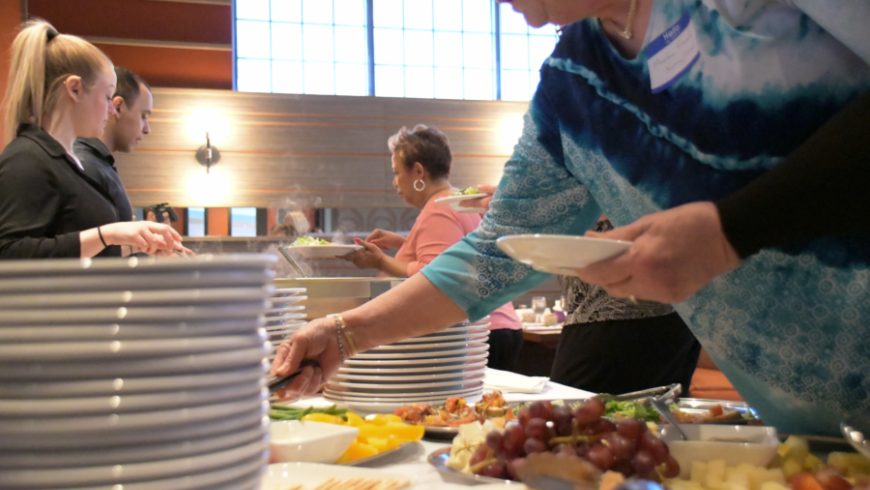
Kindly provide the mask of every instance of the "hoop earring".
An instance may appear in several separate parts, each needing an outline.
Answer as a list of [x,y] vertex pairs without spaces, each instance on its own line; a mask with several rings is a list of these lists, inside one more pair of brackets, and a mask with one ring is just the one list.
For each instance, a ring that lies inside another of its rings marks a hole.
[[[418,179],[414,181],[413,186],[414,189],[419,192],[423,191],[426,187],[426,183],[421,179]],[[422,186],[418,188],[417,184],[420,183]]]

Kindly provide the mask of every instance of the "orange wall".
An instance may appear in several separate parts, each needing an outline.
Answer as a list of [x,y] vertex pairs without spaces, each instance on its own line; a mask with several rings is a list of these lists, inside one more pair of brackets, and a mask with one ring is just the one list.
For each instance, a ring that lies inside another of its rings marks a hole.
[[[18,31],[21,21],[21,15],[20,0],[0,0],[0,101],[4,97],[7,85],[10,59],[10,48],[13,40]],[[3,117],[0,117],[0,135],[4,130]]]
[[[28,0],[27,7],[29,16],[42,18],[53,24],[60,32],[83,36],[128,39],[132,40],[230,45],[232,41],[232,26],[231,9],[229,5],[143,0]],[[125,67],[137,73],[155,87],[232,89],[232,51],[224,50],[108,44],[94,43],[107,54],[117,66]],[[0,0],[18,5],[21,0]]]
[[229,236],[229,208],[209,208],[206,210],[207,214],[207,224],[208,228],[206,231],[206,236]]

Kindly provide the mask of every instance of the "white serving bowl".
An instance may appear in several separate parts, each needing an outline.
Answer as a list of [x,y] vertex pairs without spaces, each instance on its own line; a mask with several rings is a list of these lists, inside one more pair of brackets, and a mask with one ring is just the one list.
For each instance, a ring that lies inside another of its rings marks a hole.
[[[776,430],[774,427],[717,425],[707,424],[682,424],[681,426],[689,440],[683,441],[674,427],[667,425],[662,428],[661,439],[667,443],[671,454],[680,465],[682,477],[688,478],[693,461],[706,462],[719,459],[724,460],[727,466],[735,466],[746,463],[756,466],[767,466],[776,455],[779,443]],[[749,442],[727,442],[730,440],[744,440]]]
[[332,464],[336,462],[360,433],[358,428],[318,422],[290,420],[288,421],[275,421],[270,424],[270,441],[271,461],[276,462],[303,462]]

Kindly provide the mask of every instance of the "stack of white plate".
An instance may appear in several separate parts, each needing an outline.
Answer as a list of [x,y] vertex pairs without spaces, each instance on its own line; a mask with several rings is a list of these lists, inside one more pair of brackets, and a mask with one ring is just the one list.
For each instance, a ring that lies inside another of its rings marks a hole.
[[326,386],[323,393],[325,398],[344,404],[357,411],[364,412],[379,412],[392,411],[400,406],[411,403],[443,403],[446,398],[460,396],[471,400],[482,394],[485,371],[488,355],[489,324],[486,319],[472,326],[465,322],[435,333],[408,339],[359,354],[346,361]]
[[0,489],[24,489],[189,490],[193,489],[256,489],[267,458],[268,408],[263,378],[267,346],[262,314],[272,293],[270,268],[272,257],[251,255],[243,256],[206,256],[194,259],[140,259],[11,261],[0,263]]
[[265,329],[267,333],[267,338],[272,348],[268,358],[271,362],[274,357],[274,350],[284,339],[292,334],[306,323],[307,316],[304,306],[296,304],[307,299],[305,288],[277,288],[270,300],[271,306],[265,313]]

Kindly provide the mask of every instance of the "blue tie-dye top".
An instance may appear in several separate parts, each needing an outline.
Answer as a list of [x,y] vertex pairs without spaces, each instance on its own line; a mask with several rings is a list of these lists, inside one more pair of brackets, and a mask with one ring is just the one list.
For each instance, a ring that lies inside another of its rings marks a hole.
[[[645,215],[693,201],[722,199],[777,164],[849,101],[870,88],[870,0],[700,0],[655,0],[644,45],[672,26],[687,11],[695,25],[701,57],[679,81],[661,93],[653,95],[644,51],[634,60],[624,60],[605,38],[596,20],[588,19],[569,26],[542,70],[540,85],[525,117],[524,132],[507,164],[491,207],[479,228],[424,269],[422,273],[476,320],[548,277],[508,258],[495,246],[497,237],[519,233],[583,234],[604,212],[616,226],[628,224]],[[864,235],[821,239],[785,249],[767,249],[745,260],[739,268],[720,277],[685,302],[675,306],[725,374],[765,421],[793,433],[834,433],[844,412],[870,429],[870,239]]]

